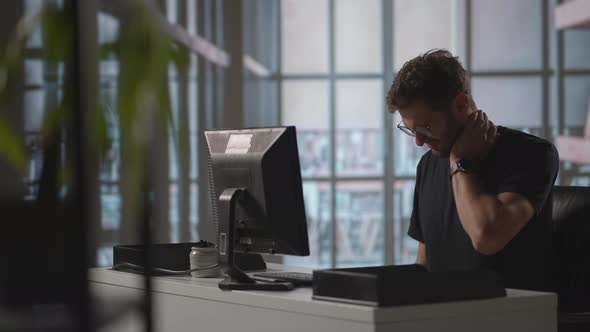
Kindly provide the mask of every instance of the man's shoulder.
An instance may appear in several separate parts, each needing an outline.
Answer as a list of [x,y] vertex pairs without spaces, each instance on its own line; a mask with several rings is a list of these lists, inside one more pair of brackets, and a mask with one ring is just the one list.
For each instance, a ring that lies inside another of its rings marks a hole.
[[499,135],[498,140],[501,152],[513,154],[512,155],[533,160],[540,158],[546,160],[559,160],[559,156],[556,148],[551,142],[543,138],[521,131],[506,127],[499,126],[498,131]]

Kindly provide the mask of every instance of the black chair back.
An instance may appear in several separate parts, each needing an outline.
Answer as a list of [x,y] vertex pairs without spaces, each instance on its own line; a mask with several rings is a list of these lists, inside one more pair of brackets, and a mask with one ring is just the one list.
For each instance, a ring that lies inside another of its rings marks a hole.
[[553,222],[556,248],[558,260],[558,279],[559,309],[560,313],[559,320],[561,332],[570,331],[590,331],[590,187],[556,186],[553,192]]

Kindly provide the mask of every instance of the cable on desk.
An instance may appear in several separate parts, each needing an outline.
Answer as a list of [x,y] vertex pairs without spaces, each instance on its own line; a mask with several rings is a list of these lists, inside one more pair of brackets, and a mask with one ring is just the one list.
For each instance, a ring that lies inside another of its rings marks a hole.
[[[171,270],[160,268],[151,268],[152,272],[155,272],[170,275],[185,275],[195,271],[211,269],[216,267],[220,264],[216,264],[201,268],[197,268],[186,270]],[[119,270],[121,268],[127,268],[132,270],[136,270],[139,272],[143,272],[145,267],[136,264],[125,262],[121,263],[116,264],[111,267],[115,270]]]

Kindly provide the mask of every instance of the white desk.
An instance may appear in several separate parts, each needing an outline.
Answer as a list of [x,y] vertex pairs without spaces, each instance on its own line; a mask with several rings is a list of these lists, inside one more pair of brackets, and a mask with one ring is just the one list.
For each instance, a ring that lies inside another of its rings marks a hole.
[[[288,292],[234,291],[222,291],[216,286],[220,279],[198,279],[187,276],[153,278],[154,319],[157,331],[203,331],[207,332],[254,331],[304,332],[357,331],[479,331],[483,332],[526,331],[557,331],[557,299],[555,294],[508,289],[508,297],[495,299],[395,307],[379,308],[313,300],[311,288],[301,288]],[[101,268],[89,270],[90,288],[99,296],[101,305],[106,305],[119,299],[141,298],[143,285],[142,276]],[[108,331],[141,331],[141,315],[137,314],[109,327]],[[270,269],[283,269],[281,265],[269,264]],[[302,271],[302,268],[288,268],[289,271]]]

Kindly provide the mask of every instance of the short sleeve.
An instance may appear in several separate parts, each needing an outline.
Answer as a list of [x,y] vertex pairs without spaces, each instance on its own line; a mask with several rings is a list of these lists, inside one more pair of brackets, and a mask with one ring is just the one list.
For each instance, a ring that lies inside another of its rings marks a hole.
[[534,208],[536,215],[541,210],[552,190],[557,174],[559,167],[559,156],[557,151],[553,145],[549,142],[542,144],[537,144],[527,151],[523,151],[513,160],[506,160],[497,188],[497,193],[510,192],[518,193],[524,196],[530,201]]
[[419,196],[420,184],[422,175],[421,168],[422,162],[422,158],[417,167],[415,188],[414,191],[413,205],[408,232],[407,233],[410,237],[418,241],[423,243],[424,239],[422,229],[419,218]]

